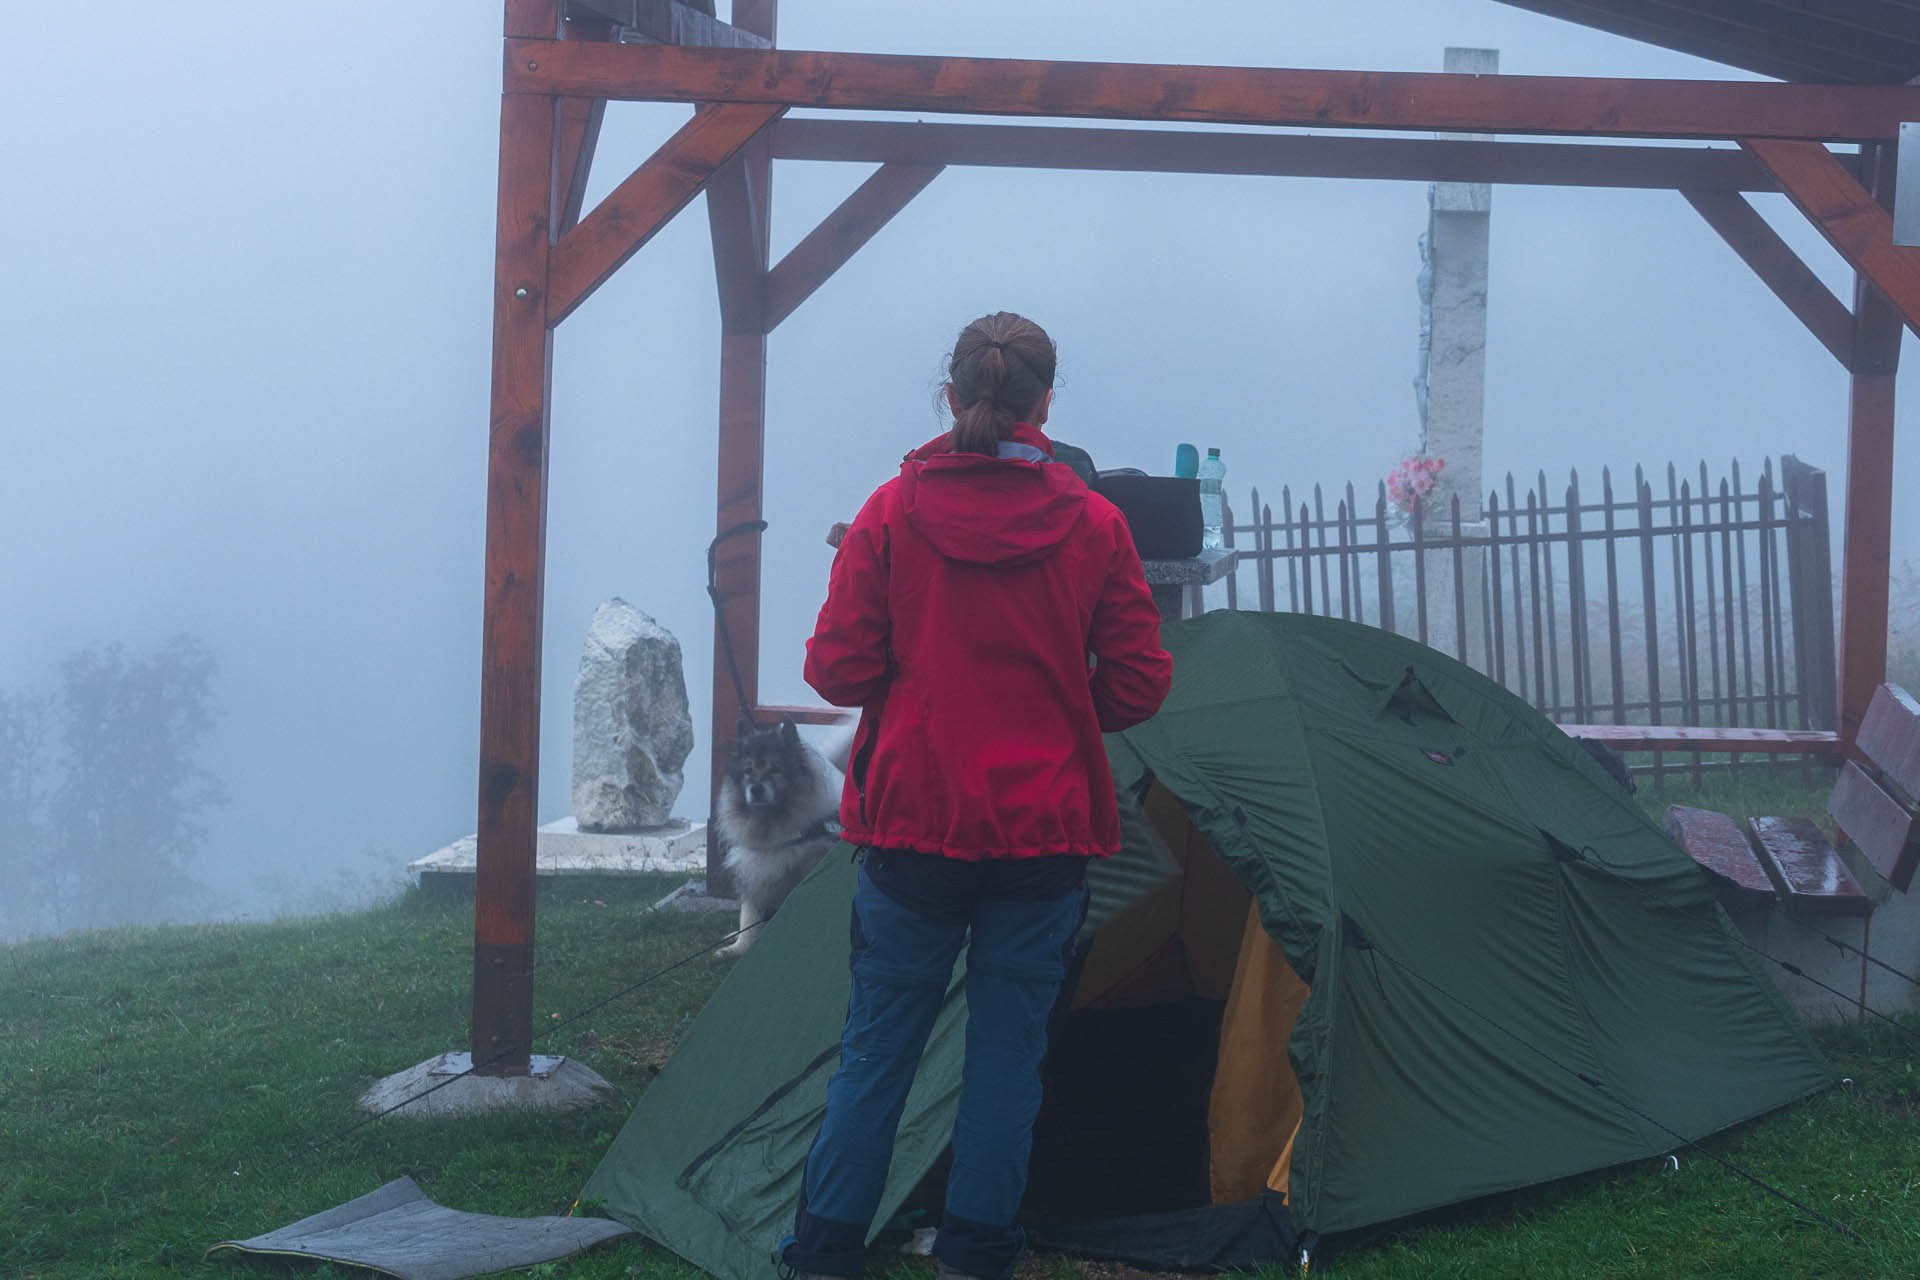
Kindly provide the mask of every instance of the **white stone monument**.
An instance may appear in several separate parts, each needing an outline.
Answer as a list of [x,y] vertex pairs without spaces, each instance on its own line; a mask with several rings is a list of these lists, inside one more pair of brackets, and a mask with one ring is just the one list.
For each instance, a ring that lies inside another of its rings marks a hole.
[[573,814],[581,831],[624,832],[657,828],[669,821],[684,780],[681,768],[693,745],[693,727],[678,641],[653,619],[617,597],[597,608],[585,641],[574,692],[572,794]]
[[[683,784],[683,763],[695,745],[679,642],[654,620],[617,597],[598,607],[586,636],[575,686],[572,797],[572,814],[539,827],[536,837],[536,875],[623,875],[662,871],[697,871],[705,869],[705,824],[671,816]],[[470,885],[477,865],[477,840],[470,835],[408,865],[426,887]]]
[[[1423,241],[1422,302],[1425,322],[1423,365],[1416,390],[1421,407],[1423,453],[1446,461],[1424,506],[1427,535],[1450,538],[1452,498],[1459,497],[1462,534],[1485,536],[1482,469],[1485,395],[1485,360],[1491,194],[1489,183],[1431,183],[1429,229]],[[1450,549],[1429,553],[1426,569],[1430,645],[1451,655],[1458,654],[1453,556]],[[1462,559],[1468,661],[1485,666],[1486,638],[1481,614],[1484,568],[1479,553]],[[1498,50],[1447,48],[1442,69],[1450,73],[1497,75]],[[1443,133],[1442,138],[1471,140],[1483,135]]]

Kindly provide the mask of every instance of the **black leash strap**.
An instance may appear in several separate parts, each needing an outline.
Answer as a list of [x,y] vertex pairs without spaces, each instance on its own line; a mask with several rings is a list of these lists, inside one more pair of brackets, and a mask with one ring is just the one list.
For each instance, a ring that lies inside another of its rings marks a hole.
[[[738,524],[717,534],[710,544],[707,553],[708,579],[707,590],[715,610],[718,636],[742,715],[749,714],[753,709],[747,697],[737,663],[724,609],[717,588],[717,549],[722,542],[737,536],[765,531],[768,527],[766,520],[755,520]],[[715,726],[715,733],[719,732],[721,726]]]

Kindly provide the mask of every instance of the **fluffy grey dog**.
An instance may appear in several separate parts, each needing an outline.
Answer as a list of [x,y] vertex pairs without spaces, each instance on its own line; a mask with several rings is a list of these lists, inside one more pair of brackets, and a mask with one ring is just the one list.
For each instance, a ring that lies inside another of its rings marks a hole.
[[716,954],[737,956],[748,950],[759,930],[803,877],[839,841],[838,812],[851,733],[835,741],[824,754],[803,742],[790,718],[775,726],[759,726],[742,720],[716,806],[715,823],[729,850],[725,864],[733,877],[740,900],[739,936]]

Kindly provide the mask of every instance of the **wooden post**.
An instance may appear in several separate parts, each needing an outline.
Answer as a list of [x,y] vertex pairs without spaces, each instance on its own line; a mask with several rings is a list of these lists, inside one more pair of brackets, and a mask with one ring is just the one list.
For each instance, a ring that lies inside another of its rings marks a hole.
[[[548,321],[548,262],[555,217],[556,102],[551,96],[508,94],[502,100],[485,568],[471,1062],[484,1075],[528,1074],[532,1021],[532,971],[544,553],[552,343]],[[509,6],[509,33],[517,10],[535,6]]]
[[[1887,678],[1887,580],[1892,567],[1894,379],[1900,368],[1901,316],[1864,273],[1854,276],[1853,374],[1847,405],[1847,508],[1844,550],[1841,554],[1839,694],[1841,740],[1852,743],[1876,687]],[[1893,147],[1869,147],[1863,155],[1863,183],[1883,207],[1893,201]]]
[[[770,249],[771,154],[763,139],[747,146],[738,161],[744,181],[709,195],[717,272],[722,280],[723,333],[721,337],[716,534],[762,519],[767,338],[764,300]],[[715,629],[710,732],[711,798],[718,798],[739,720],[751,716],[758,701],[761,573],[761,536],[755,531],[729,537],[716,550],[716,587],[726,624]],[[734,0],[734,25],[773,41],[777,34],[777,0]],[[710,822],[707,846],[708,893],[724,897],[731,889],[722,847]],[[722,636],[730,638],[745,697],[745,706],[733,686]],[[730,304],[743,290],[740,280],[760,305],[737,307]],[[746,218],[748,235],[732,234]]]

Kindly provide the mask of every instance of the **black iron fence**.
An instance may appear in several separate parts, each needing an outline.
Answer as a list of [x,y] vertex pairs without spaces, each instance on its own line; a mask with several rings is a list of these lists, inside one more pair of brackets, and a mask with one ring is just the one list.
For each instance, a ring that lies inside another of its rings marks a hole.
[[1598,494],[1585,494],[1573,473],[1558,504],[1551,501],[1544,471],[1522,496],[1510,473],[1475,520],[1453,498],[1444,512],[1399,511],[1382,483],[1364,511],[1351,484],[1329,505],[1320,485],[1298,499],[1283,487],[1277,512],[1253,490],[1251,518],[1242,521],[1229,505],[1225,536],[1241,557],[1226,585],[1228,606],[1335,615],[1409,635],[1459,657],[1562,722],[1725,725],[1831,729],[1837,724],[1833,598],[1825,472],[1789,456],[1765,461],[1752,491],[1745,489],[1737,462],[1715,483],[1702,462],[1696,479],[1668,466],[1661,491],[1636,467],[1630,493],[1617,495],[1610,472],[1602,470]]

